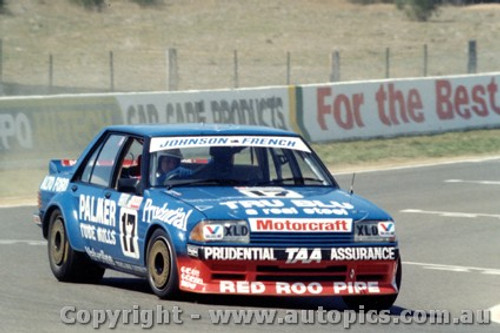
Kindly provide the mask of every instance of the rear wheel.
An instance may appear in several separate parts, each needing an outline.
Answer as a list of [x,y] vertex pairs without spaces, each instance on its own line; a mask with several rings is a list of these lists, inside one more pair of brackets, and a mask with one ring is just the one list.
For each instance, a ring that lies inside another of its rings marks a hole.
[[373,296],[346,296],[342,297],[343,301],[350,309],[359,310],[363,304],[365,310],[382,310],[391,308],[398,296],[401,284],[402,272],[401,260],[399,257],[397,264],[397,269],[395,278],[396,280],[396,284],[398,289],[398,293],[389,295]]
[[148,244],[147,257],[147,261],[148,281],[153,292],[162,299],[171,298],[178,294],[178,275],[175,255],[172,249],[172,247],[165,232],[161,229],[157,229],[152,235]]
[[83,282],[88,283],[97,282],[101,280],[105,270],[91,261],[84,253],[73,250],[69,243],[65,228],[64,220],[60,211],[56,210],[51,214],[49,223],[48,242],[48,252],[50,267],[54,275],[59,281],[70,282]]

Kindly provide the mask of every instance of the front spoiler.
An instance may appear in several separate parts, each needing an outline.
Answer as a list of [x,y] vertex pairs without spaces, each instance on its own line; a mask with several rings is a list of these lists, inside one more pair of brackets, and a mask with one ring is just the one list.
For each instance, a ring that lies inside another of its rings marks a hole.
[[211,294],[219,294],[277,296],[350,296],[373,295],[385,295],[398,293],[395,278],[398,264],[398,260],[325,262],[320,264],[288,264],[284,261],[275,262],[271,264],[267,261],[209,261],[186,257],[181,257],[177,260],[179,279],[179,288],[184,291],[189,292]]

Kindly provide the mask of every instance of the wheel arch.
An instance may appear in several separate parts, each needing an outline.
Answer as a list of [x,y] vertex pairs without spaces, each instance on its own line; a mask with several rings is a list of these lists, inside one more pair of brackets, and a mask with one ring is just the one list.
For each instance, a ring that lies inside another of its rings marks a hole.
[[54,211],[58,210],[62,216],[64,225],[69,242],[70,246],[75,250],[82,252],[84,251],[84,244],[82,238],[78,236],[80,231],[79,232],[78,221],[72,221],[76,223],[71,223],[61,206],[59,204],[53,203],[47,209],[43,217],[42,224],[42,230],[44,238],[47,239],[51,217]]
[[175,258],[177,257],[176,248],[172,240],[172,237],[167,227],[166,229],[162,224],[156,223],[149,227],[144,238],[143,251],[144,254],[143,259],[143,264],[146,268],[147,264],[147,255],[148,245],[150,241],[152,236],[156,230],[160,229],[165,232],[166,235],[170,244],[170,247],[173,253],[173,257]]

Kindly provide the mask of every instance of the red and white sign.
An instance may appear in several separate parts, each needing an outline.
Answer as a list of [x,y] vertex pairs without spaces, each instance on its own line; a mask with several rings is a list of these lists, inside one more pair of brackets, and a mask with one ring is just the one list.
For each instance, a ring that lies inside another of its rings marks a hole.
[[317,219],[311,218],[249,218],[250,228],[252,232],[347,232],[351,232],[352,228],[352,219],[344,218],[345,219],[339,218],[333,219],[321,218]]
[[436,133],[455,130],[496,126],[500,125],[500,73],[491,73],[487,74],[430,78],[381,80],[375,81],[308,85],[302,87],[303,104],[297,113],[297,122],[305,131],[310,141],[346,140],[356,138],[387,137],[420,133]]

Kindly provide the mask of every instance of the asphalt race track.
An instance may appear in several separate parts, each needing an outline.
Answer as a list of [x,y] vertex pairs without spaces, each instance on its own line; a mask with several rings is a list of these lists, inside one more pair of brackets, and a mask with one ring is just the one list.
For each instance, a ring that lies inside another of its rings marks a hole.
[[[461,316],[463,310],[479,311],[500,305],[500,159],[484,159],[474,161],[380,171],[363,172],[356,175],[355,192],[368,198],[391,213],[397,222],[397,228],[404,265],[402,290],[388,317],[391,321],[401,320],[413,314],[426,323],[400,324],[368,324],[358,317],[358,323],[352,325],[350,332],[384,332],[390,330],[409,332],[500,332],[498,310],[492,311],[489,325],[467,324],[475,319],[465,318],[465,324],[435,325],[428,323],[437,316],[433,310],[450,311],[453,318]],[[169,323],[158,324],[149,322],[156,330],[165,332],[222,331],[257,332],[342,331],[344,323],[295,324],[276,320],[274,324],[215,324],[211,322],[210,311],[221,309],[251,309],[266,310],[279,309],[278,315],[306,312],[301,310],[341,311],[346,308],[339,298],[292,298],[188,296],[181,300],[161,301],[149,291],[146,280],[108,271],[100,285],[69,284],[57,282],[49,269],[46,246],[39,229],[30,220],[35,207],[20,206],[0,208],[0,332],[57,332],[92,331],[92,324],[63,324],[61,313],[66,312],[65,320],[87,321],[98,317],[91,310],[129,310],[129,324],[118,321],[118,331],[142,331],[139,309],[168,311],[178,309],[177,317],[182,323],[174,323],[173,311]],[[351,175],[343,174],[336,177],[344,189],[350,187]],[[107,329],[110,325],[109,319],[100,328]]]

